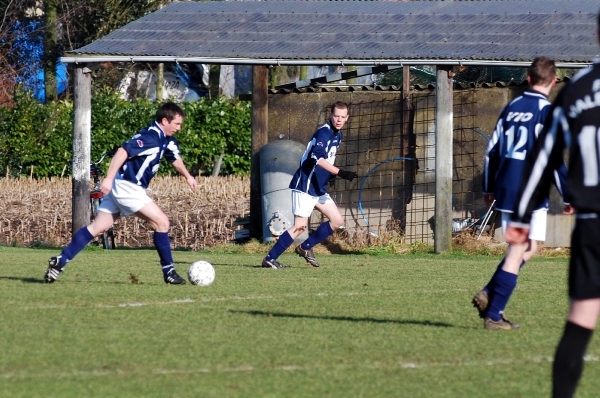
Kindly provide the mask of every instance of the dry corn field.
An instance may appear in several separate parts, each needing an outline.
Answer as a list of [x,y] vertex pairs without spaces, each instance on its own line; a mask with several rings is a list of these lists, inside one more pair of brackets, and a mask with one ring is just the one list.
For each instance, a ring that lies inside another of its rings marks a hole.
[[[157,177],[153,179],[148,193],[168,216],[171,222],[170,236],[173,248],[185,248],[196,250],[234,240],[235,230],[241,228],[234,225],[235,219],[249,216],[250,181],[248,177],[227,176],[229,177],[198,177],[198,188],[195,193],[190,190],[182,177]],[[33,179],[0,178],[0,243],[7,245],[29,246],[34,245],[65,246],[71,239],[71,178]],[[152,232],[150,225],[136,217],[131,216],[119,219],[115,225],[115,242],[117,246],[136,247],[153,247]]]
[[[152,180],[148,193],[169,217],[171,224],[170,235],[173,248],[196,250],[234,241],[235,231],[244,227],[235,224],[236,220],[249,217],[250,187],[250,177],[229,176],[225,177],[198,177],[198,190],[193,193],[181,177],[157,177]],[[34,179],[28,178],[0,178],[0,245],[43,246],[62,247],[71,240],[71,178]],[[403,243],[403,237],[393,232],[372,236],[367,228],[350,230],[340,229],[322,245],[318,245],[314,250],[320,254],[337,252],[373,246],[391,246],[397,254],[412,251],[410,246]],[[120,218],[115,224],[115,242],[118,247],[153,247],[152,231],[149,224],[133,216]],[[469,252],[491,254],[504,249],[486,238],[477,242],[471,233],[458,234],[453,240],[454,247],[463,247]],[[311,228],[323,221],[315,211],[316,215],[311,221]],[[265,248],[256,249],[262,252]]]

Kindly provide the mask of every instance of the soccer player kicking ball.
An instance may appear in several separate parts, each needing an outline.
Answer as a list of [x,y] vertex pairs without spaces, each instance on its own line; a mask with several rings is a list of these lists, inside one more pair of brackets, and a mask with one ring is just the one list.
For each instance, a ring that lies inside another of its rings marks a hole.
[[118,149],[111,162],[100,189],[104,197],[98,210],[98,214],[91,224],[78,230],[74,235],[71,241],[62,251],[60,255],[49,259],[49,266],[44,275],[45,283],[54,283],[67,264],[94,238],[107,231],[120,216],[133,214],[151,224],[154,231],[154,243],[159,255],[165,283],[170,284],[185,284],[185,280],[176,273],[173,262],[169,236],[169,219],[159,207],[146,193],[146,188],[158,170],[161,159],[164,155],[177,171],[183,175],[192,191],[196,191],[197,183],[187,170],[180,156],[178,145],[173,136],[181,127],[185,113],[178,105],[170,102],[161,106],[157,112],[155,121],[148,127],[141,130]]
[[[569,165],[568,176],[573,207],[576,211],[576,221],[571,240],[571,254],[568,277],[568,293],[570,300],[570,309],[562,337],[557,347],[553,364],[553,398],[572,398],[583,370],[583,357],[597,323],[600,307],[600,159],[598,144],[600,140],[600,61],[595,60],[591,67],[581,70],[561,91],[551,109],[551,116],[540,135],[534,151],[528,155],[520,199],[516,204],[512,218],[505,235],[507,242],[514,244],[522,244],[526,241],[530,226],[531,214],[548,192],[548,182],[552,177],[553,170],[562,159],[564,149],[569,148]],[[597,34],[600,39],[600,14],[598,14]]]
[[277,242],[262,261],[262,266],[266,268],[280,269],[287,268],[276,260],[292,244],[295,239],[307,229],[309,217],[315,207],[330,220],[322,223],[301,245],[296,247],[295,252],[314,267],[320,267],[314,256],[312,248],[333,234],[336,229],[343,225],[343,218],[333,200],[326,191],[328,183],[332,177],[338,176],[346,180],[351,181],[357,177],[357,173],[340,169],[333,165],[343,135],[341,130],[349,117],[349,108],[346,102],[337,101],[332,105],[329,120],[314,133],[301,160],[299,168],[294,175],[289,187],[292,191],[292,212],[294,216],[294,225],[280,236]]
[[[502,228],[505,232],[514,205],[518,198],[521,176],[525,176],[524,170],[526,154],[532,150],[551,106],[548,98],[551,88],[556,84],[556,70],[554,61],[544,57],[536,57],[530,67],[527,79],[530,84],[530,89],[507,105],[500,116],[486,152],[484,168],[484,200],[490,207],[495,198],[495,209],[500,212]],[[504,310],[516,286],[520,269],[537,251],[537,241],[545,241],[547,213],[549,203],[547,195],[533,213],[530,232],[526,242],[509,244],[505,256],[498,266],[491,279],[485,287],[475,295],[472,301],[484,323],[486,329],[512,330],[519,327],[517,323],[512,323],[503,316]],[[563,162],[556,163],[555,183],[562,196],[566,198],[566,169]],[[571,205],[565,204],[564,212],[568,214],[572,213]]]

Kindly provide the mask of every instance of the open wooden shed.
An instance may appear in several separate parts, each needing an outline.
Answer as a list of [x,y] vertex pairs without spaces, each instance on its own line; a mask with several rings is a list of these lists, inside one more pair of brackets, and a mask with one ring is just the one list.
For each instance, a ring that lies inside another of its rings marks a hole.
[[[596,36],[598,5],[588,0],[539,0],[451,1],[435,0],[413,1],[311,1],[275,0],[271,1],[239,1],[175,2],[119,29],[103,38],[63,56],[60,61],[71,64],[74,77],[73,170],[73,230],[87,224],[91,121],[91,71],[95,64],[106,62],[183,62],[233,65],[240,64],[253,65],[253,116],[252,129],[251,216],[253,220],[261,220],[260,187],[258,152],[266,143],[268,127],[268,67],[279,65],[349,65],[361,67],[427,65],[436,65],[435,163],[435,252],[440,253],[450,249],[452,218],[451,188],[452,176],[452,111],[453,68],[457,66],[480,65],[499,66],[528,66],[537,55],[553,58],[559,67],[579,68],[588,65],[600,52]],[[260,228],[260,222],[252,222],[254,228]]]

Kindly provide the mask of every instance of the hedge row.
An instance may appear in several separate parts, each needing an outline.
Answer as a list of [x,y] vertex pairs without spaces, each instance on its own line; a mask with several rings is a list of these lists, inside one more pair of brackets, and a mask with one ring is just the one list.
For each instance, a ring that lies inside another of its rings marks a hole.
[[[28,92],[19,89],[15,95],[15,108],[0,107],[0,175],[20,176],[33,174],[34,178],[68,175],[72,159],[72,134],[73,104],[70,100],[41,104]],[[207,175],[212,173],[216,161],[223,154],[220,175],[249,175],[251,151],[251,102],[232,100],[222,97],[214,100],[207,99],[180,104],[187,114],[182,128],[175,136],[180,144],[183,160],[194,175]],[[159,104],[144,98],[129,102],[121,99],[117,93],[108,89],[96,89],[92,96],[92,145],[91,152],[92,160],[99,158],[102,153],[128,139],[153,120]],[[174,169],[162,166],[160,171],[162,175],[169,174]]]

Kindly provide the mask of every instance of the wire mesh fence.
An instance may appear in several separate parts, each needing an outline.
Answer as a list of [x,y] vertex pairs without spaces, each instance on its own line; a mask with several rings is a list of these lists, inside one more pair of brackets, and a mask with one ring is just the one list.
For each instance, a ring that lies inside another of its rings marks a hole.
[[[365,102],[351,103],[351,117],[346,127],[343,146],[337,156],[336,163],[340,168],[358,171],[359,180],[351,182],[338,180],[330,193],[339,206],[346,221],[345,227],[348,233],[355,237],[396,237],[406,243],[433,242],[433,223],[435,200],[435,91],[415,92],[397,99],[388,98]],[[454,92],[453,148],[447,148],[453,152],[453,231],[472,225],[486,212],[481,197],[481,178],[483,157],[488,137],[474,125],[476,118],[476,99],[474,89]],[[321,216],[315,213],[312,223],[321,222]]]

